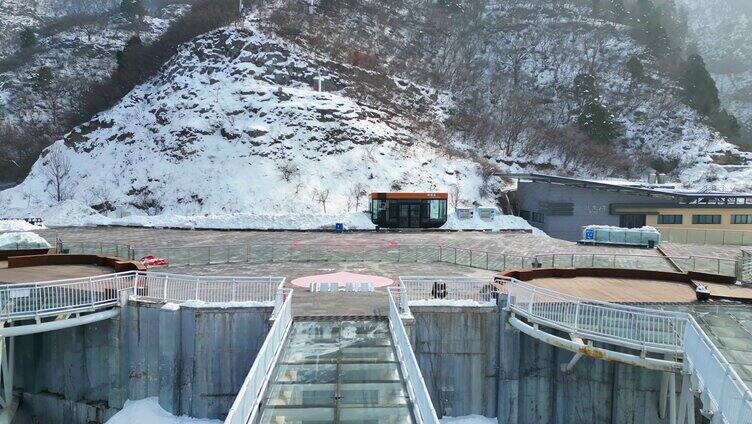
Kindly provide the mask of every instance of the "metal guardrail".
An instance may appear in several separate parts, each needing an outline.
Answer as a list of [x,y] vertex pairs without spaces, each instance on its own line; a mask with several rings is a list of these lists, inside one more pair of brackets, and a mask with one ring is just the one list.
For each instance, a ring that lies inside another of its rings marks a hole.
[[423,303],[438,304],[445,303],[450,304],[459,301],[466,301],[492,305],[496,304],[497,293],[489,278],[433,276],[399,276],[400,285],[406,292],[409,306]]
[[275,363],[289,331],[292,321],[292,312],[291,308],[292,290],[286,288],[288,292],[284,295],[285,299],[276,314],[276,318],[243,383],[224,422],[228,424],[245,424],[254,422],[256,415],[260,409],[260,403]]
[[[338,262],[443,263],[495,271],[519,268],[554,267],[599,267],[644,269],[660,271],[674,271],[671,263],[666,257],[654,255],[560,253],[525,256],[431,244],[417,245],[369,244],[361,245],[281,244],[247,244],[208,246],[188,246],[176,247],[148,246],[134,247],[125,245],[102,243],[62,242],[62,248],[72,253],[86,253],[116,256],[136,260],[149,254],[166,259],[171,266],[185,266],[233,263],[314,262]],[[685,271],[695,271],[735,276],[737,272],[737,261],[733,259],[715,258],[699,256],[670,258]]]
[[501,279],[506,286],[508,294],[508,308],[532,321],[584,338],[627,347],[639,350],[678,355],[682,353],[684,328],[687,324],[687,315],[683,313],[636,307],[575,297],[527,284],[513,278],[506,277]]
[[92,277],[68,279],[52,281],[29,283],[8,284],[0,285],[0,319],[9,320],[35,319],[62,314],[97,310],[114,306],[118,303],[121,291],[135,288],[138,272],[130,272],[110,274]]
[[742,251],[742,255],[741,259],[739,263],[739,270],[738,272],[740,281],[748,283],[752,283],[752,249],[746,249]]
[[684,370],[691,374],[693,386],[701,391],[701,397],[706,408],[714,412],[713,422],[717,422],[717,415],[721,415],[721,422],[728,424],[752,424],[752,393],[731,365],[726,359],[692,316],[687,316],[688,322],[684,334]]
[[389,324],[395,348],[403,374],[407,384],[408,393],[412,402],[414,415],[416,423],[438,424],[439,421],[419,367],[410,344],[408,336],[401,319],[400,310],[398,303],[395,299],[392,287],[389,290]]
[[729,245],[744,246],[748,246],[752,245],[752,231],[738,230],[691,229],[685,228],[673,228],[662,226],[657,227],[660,232],[664,242],[671,242],[685,244]]
[[690,314],[635,307],[574,297],[529,285],[513,278],[504,278],[508,293],[507,308],[534,323],[539,323],[583,338],[635,349],[682,356],[684,370],[691,375],[692,386],[701,392],[704,408],[714,413],[713,423],[720,416],[719,422],[727,424],[752,424],[752,392],[696,321]]
[[238,277],[194,276],[160,273],[129,271],[127,272],[88,277],[30,283],[6,284],[0,285],[0,319],[7,320],[37,319],[57,315],[92,311],[111,307],[118,304],[121,292],[126,291],[137,296],[175,302],[182,302],[194,300],[210,303],[225,302],[257,302],[273,305],[278,297],[278,293],[286,279],[282,277]]
[[212,303],[231,302],[274,302],[277,296],[277,291],[285,282],[285,277],[270,277],[195,276],[165,273],[146,272],[139,274],[140,279],[136,288],[135,294],[139,296],[155,298],[166,301],[179,302],[194,300]]

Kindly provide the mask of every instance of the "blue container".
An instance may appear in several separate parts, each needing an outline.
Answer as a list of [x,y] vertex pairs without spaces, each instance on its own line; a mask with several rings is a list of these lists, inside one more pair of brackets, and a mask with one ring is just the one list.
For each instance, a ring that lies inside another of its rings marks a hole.
[[344,224],[342,223],[335,223],[335,232],[338,233],[343,233],[344,229]]

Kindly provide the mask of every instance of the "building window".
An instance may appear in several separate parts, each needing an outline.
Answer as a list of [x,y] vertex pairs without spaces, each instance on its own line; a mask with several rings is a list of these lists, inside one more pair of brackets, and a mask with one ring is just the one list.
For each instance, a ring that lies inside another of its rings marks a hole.
[[692,224],[721,224],[721,215],[692,215]]
[[529,221],[531,220],[531,216],[530,211],[524,210],[520,210],[519,212],[519,216],[524,219],[524,220]]
[[752,224],[752,215],[732,215],[731,219],[731,223],[734,224]]
[[658,224],[682,224],[683,222],[683,216],[681,215],[659,215],[658,218]]
[[531,217],[531,221],[533,222],[540,223],[544,223],[544,214],[542,213],[536,212],[532,212]]

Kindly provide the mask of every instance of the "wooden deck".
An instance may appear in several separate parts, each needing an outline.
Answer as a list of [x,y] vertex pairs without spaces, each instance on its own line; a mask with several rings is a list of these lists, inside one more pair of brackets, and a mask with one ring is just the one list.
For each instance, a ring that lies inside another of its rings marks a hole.
[[108,274],[115,272],[112,268],[93,265],[54,265],[14,268],[7,268],[7,261],[0,261],[0,283],[19,283],[38,282],[55,280],[86,277]]
[[697,301],[694,289],[689,284],[655,280],[616,278],[584,277],[575,277],[573,278],[539,278],[526,282],[532,285],[549,289],[560,293],[589,299],[612,302],[657,303],[688,303]]

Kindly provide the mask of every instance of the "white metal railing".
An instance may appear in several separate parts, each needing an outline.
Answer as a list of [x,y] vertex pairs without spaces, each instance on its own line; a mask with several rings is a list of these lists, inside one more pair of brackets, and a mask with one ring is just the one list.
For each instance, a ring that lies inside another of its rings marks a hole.
[[702,400],[706,408],[714,412],[714,423],[719,413],[724,424],[752,424],[752,393],[731,365],[726,359],[692,316],[688,316],[688,324],[685,329],[684,336],[684,370],[693,376],[693,386],[701,391]]
[[752,283],[752,249],[743,249],[742,252],[741,259],[739,267],[738,276],[739,280],[743,282]]
[[120,292],[124,290],[132,290],[139,276],[137,272],[126,272],[89,277],[30,283],[6,284],[0,286],[0,319],[7,320],[16,320],[47,317],[67,313],[73,313],[108,308],[117,304],[119,300]]
[[266,302],[272,304],[277,296],[277,290],[285,283],[285,278],[268,276],[262,277],[205,276],[195,276],[165,273],[146,272],[138,274],[143,278],[136,289],[135,295],[140,296],[175,302],[181,302],[196,300],[210,303],[229,302]]
[[276,314],[276,318],[243,383],[224,422],[230,424],[245,424],[254,422],[256,416],[260,409],[260,404],[274,365],[289,331],[292,321],[292,312],[291,307],[292,289],[285,289],[287,293],[284,301]]
[[692,316],[686,313],[634,307],[579,298],[532,286],[506,276],[503,280],[508,294],[507,305],[509,309],[533,322],[540,323],[578,336],[611,344],[650,351],[682,355],[684,370],[692,375],[692,386],[702,393],[703,406],[714,414],[713,423],[719,415],[725,424],[752,424],[752,392]]
[[400,286],[406,290],[409,305],[453,303],[460,301],[474,302],[480,305],[495,305],[497,296],[490,278],[457,277],[439,276],[399,276]]
[[532,321],[541,323],[568,333],[595,340],[642,350],[680,355],[682,351],[682,343],[685,326],[687,325],[687,315],[683,313],[636,307],[575,297],[527,284],[514,278],[504,277],[502,281],[506,286],[508,295],[507,304],[508,308]]
[[182,302],[194,300],[210,303],[227,302],[257,302],[271,306],[277,301],[285,281],[284,277],[238,277],[192,276],[173,274],[130,271],[126,272],[79,278],[29,283],[5,284],[0,285],[0,319],[9,320],[35,319],[63,314],[91,311],[112,307],[118,304],[121,292],[126,291],[137,296],[173,302]]
[[439,421],[437,416],[420,369],[414,354],[400,314],[400,309],[394,297],[393,288],[389,288],[389,301],[390,305],[389,314],[389,322],[391,333],[397,354],[407,386],[409,395],[413,405],[413,410],[416,423],[421,424],[438,424]]

